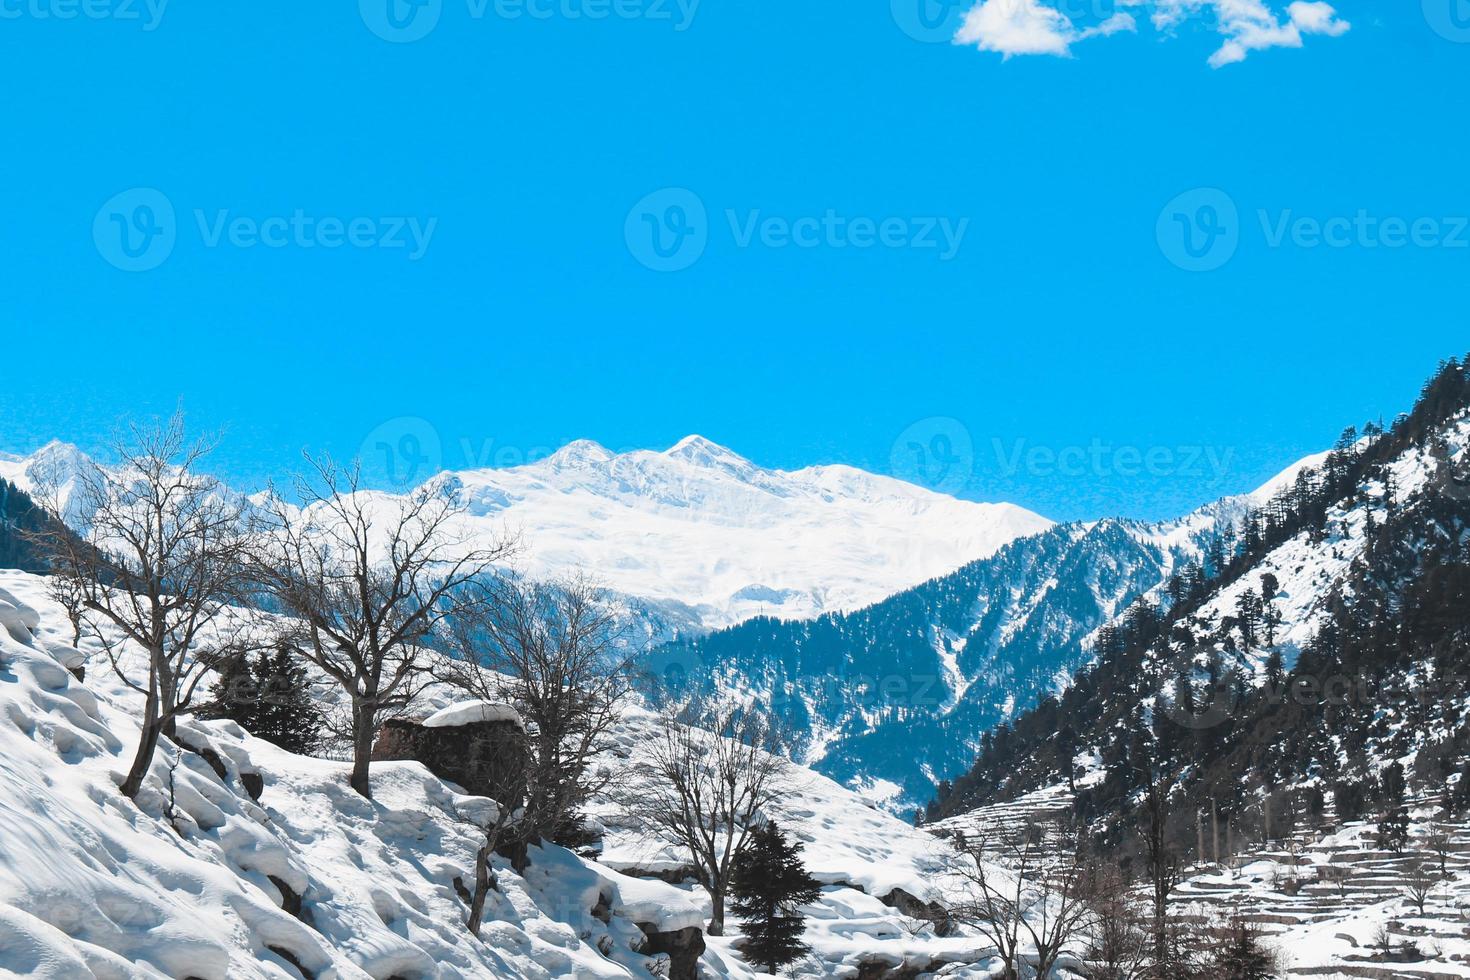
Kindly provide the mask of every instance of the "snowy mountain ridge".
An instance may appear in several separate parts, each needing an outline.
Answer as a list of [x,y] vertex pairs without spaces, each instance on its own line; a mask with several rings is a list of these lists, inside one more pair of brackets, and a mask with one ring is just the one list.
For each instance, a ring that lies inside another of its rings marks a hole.
[[[969,502],[844,465],[824,465],[789,471],[765,468],[700,436],[689,436],[665,451],[638,450],[617,454],[589,440],[573,442],[547,458],[517,467],[440,473],[432,479],[455,487],[468,507],[462,526],[473,539],[521,531],[524,550],[518,562],[531,577],[553,577],[585,569],[643,613],[652,634],[703,632],[764,614],[794,619],[859,608],[992,553],[1016,538],[1046,530],[1052,522],[1015,505]],[[0,455],[0,475],[29,493],[51,478],[66,486],[92,461],[73,446],[55,442],[28,456]]]

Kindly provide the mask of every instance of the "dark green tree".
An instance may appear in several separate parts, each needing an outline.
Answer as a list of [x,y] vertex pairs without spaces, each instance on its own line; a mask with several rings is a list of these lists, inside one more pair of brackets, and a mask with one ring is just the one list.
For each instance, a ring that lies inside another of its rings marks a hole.
[[732,871],[731,890],[734,914],[742,921],[745,938],[741,950],[751,962],[772,973],[801,956],[808,948],[801,938],[805,929],[805,917],[797,908],[815,901],[820,894],[820,884],[808,874],[801,860],[802,844],[788,840],[775,823],[771,822],[754,832],[746,848],[736,857]]
[[1401,856],[1408,843],[1410,825],[1408,811],[1404,805],[1390,807],[1380,818],[1377,828],[1377,846]]
[[321,709],[313,695],[305,667],[282,647],[268,652],[262,651],[252,659],[244,655],[232,658],[221,665],[219,679],[212,689],[214,700],[210,716],[234,720],[252,734],[291,752],[305,755],[318,747],[324,722]]
[[1274,980],[1279,975],[1272,957],[1260,941],[1259,933],[1249,924],[1238,920],[1231,923],[1215,953],[1209,974],[1215,980]]

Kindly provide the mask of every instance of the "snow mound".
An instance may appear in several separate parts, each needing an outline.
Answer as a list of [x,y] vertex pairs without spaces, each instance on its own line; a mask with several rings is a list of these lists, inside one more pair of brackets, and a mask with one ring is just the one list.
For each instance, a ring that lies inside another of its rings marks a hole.
[[422,723],[425,728],[448,728],[480,723],[510,723],[524,730],[524,723],[518,711],[513,707],[506,704],[475,700],[455,703],[432,714]]

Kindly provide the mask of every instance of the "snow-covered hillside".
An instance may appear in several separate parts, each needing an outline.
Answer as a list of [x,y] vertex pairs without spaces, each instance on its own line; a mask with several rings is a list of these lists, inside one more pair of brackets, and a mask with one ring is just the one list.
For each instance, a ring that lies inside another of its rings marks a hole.
[[[707,910],[698,890],[620,872],[668,870],[669,846],[618,819],[616,808],[600,806],[610,831],[602,864],[555,847],[535,848],[523,875],[498,858],[481,941],[469,936],[454,879],[472,880],[473,857],[494,802],[464,795],[416,762],[376,762],[371,802],[347,788],[348,765],[286,753],[227,722],[182,721],[176,740],[164,740],[137,807],[116,790],[138,735],[139,698],[120,683],[95,650],[85,684],[63,668],[76,660],[64,614],[46,596],[44,578],[0,570],[0,927],[0,974],[52,978],[363,978],[531,980],[652,977],[669,968],[667,961],[644,951],[644,928],[670,932],[700,924]],[[827,779],[808,773],[769,814],[807,845],[810,865],[827,888],[810,911],[812,957],[797,966],[798,976],[853,975],[864,968],[954,964],[955,976],[987,976],[991,962],[982,941],[963,932],[946,939],[894,907],[900,895],[933,900],[957,859],[933,838],[873,810]],[[742,980],[757,977],[739,958],[738,929],[710,943],[699,962],[702,977]],[[605,763],[623,767],[652,733],[650,716],[635,711],[627,718]],[[441,708],[446,699],[429,697],[422,710]],[[142,661],[125,653],[124,668]]]
[[[1014,539],[1048,529],[1050,521],[1014,505],[967,502],[840,464],[789,471],[766,469],[701,437],[690,436],[666,451],[612,452],[590,441],[574,442],[548,458],[519,467],[447,473],[434,477],[460,489],[468,506],[467,530],[483,538],[517,530],[524,540],[520,564],[534,577],[550,577],[580,569],[592,571],[609,589],[633,600],[654,634],[663,631],[702,632],[763,614],[795,619],[855,609],[986,556]],[[26,458],[0,454],[0,475],[28,492],[49,477],[63,482],[92,461],[72,447],[55,442]]]

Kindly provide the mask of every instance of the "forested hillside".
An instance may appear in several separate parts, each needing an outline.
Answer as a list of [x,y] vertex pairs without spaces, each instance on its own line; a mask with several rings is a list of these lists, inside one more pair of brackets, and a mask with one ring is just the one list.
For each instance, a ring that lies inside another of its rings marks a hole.
[[34,545],[27,537],[27,533],[58,525],[51,516],[34,502],[31,497],[4,479],[0,479],[0,568],[14,568],[38,573],[45,571],[45,562]]
[[930,817],[949,816],[1057,783],[1073,784],[1077,810],[1104,847],[1137,845],[1140,807],[1166,822],[1173,847],[1186,856],[1195,849],[1195,829],[1201,813],[1240,829],[1280,828],[1331,803],[1339,819],[1396,812],[1407,790],[1444,791],[1457,808],[1467,802],[1470,723],[1466,716],[1467,639],[1470,635],[1470,489],[1466,476],[1470,421],[1470,382],[1465,365],[1451,360],[1427,383],[1416,406],[1385,429],[1375,425],[1346,433],[1320,470],[1306,474],[1245,520],[1230,552],[1178,579],[1168,610],[1144,601],[1099,637],[1097,665],[1081,672],[1069,690],[984,736],[979,760],[930,809]]

